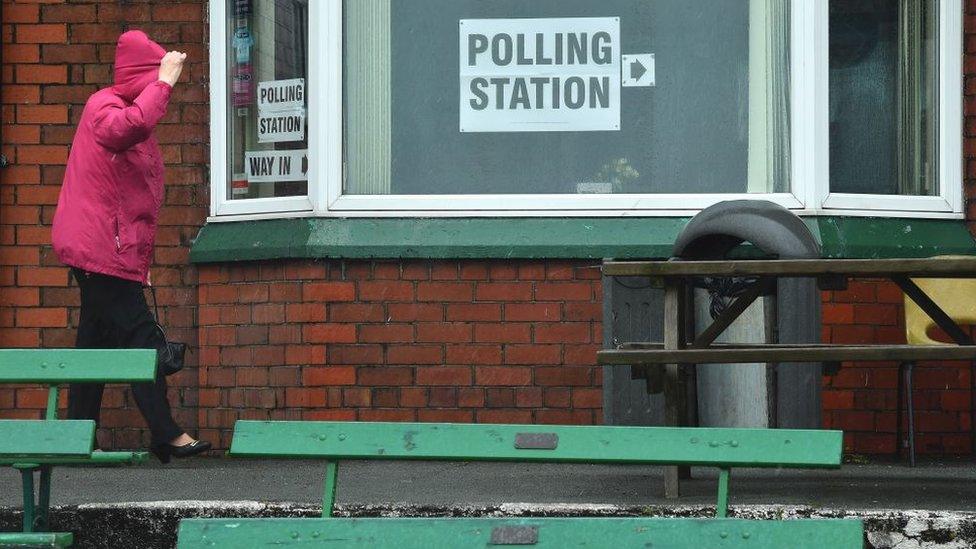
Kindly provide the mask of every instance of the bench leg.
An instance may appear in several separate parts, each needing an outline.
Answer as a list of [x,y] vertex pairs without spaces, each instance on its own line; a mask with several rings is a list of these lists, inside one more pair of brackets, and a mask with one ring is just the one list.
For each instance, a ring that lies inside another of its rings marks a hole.
[[323,510],[322,514],[323,518],[329,518],[333,516],[335,500],[337,480],[338,470],[338,461],[327,461],[326,470],[323,499]]
[[49,518],[50,496],[52,466],[42,466],[40,469],[40,478],[38,498],[38,502],[36,512],[36,523],[38,531],[49,531]]
[[718,489],[718,493],[716,511],[716,518],[727,518],[728,512],[729,487],[730,473],[730,468],[719,468]]
[[35,506],[33,473],[34,467],[20,468],[22,477],[23,497],[23,532],[34,532]]

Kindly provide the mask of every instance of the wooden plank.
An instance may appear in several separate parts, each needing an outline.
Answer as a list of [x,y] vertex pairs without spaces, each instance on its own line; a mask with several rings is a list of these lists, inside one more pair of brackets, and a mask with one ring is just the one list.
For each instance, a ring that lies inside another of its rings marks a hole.
[[869,361],[976,360],[976,346],[855,345],[786,345],[720,346],[716,345],[706,349],[691,349],[673,350],[663,349],[603,350],[598,352],[597,358],[598,364],[609,365],[670,364],[678,361],[686,363],[705,364],[764,363],[775,362],[826,362]]
[[61,383],[150,382],[155,380],[156,350],[134,349],[0,349],[0,382],[9,383]]
[[[775,349],[834,348],[863,347],[865,345],[840,344],[818,343],[736,343],[718,342],[705,347],[705,349],[741,349],[762,348]],[[659,342],[625,342],[618,345],[618,350],[664,349],[663,343]]]
[[[703,466],[798,467],[840,467],[842,436],[841,431],[644,427],[454,424],[290,421],[240,421],[236,422],[230,455],[238,457],[264,457],[350,459],[610,463],[699,465]],[[516,438],[520,435],[541,435],[557,441],[554,449],[516,448]]]
[[742,294],[724,311],[700,334],[694,340],[691,347],[700,348],[709,346],[757,299],[772,288],[775,288],[774,281],[768,280],[762,280],[753,284],[747,291]]
[[43,548],[61,548],[70,547],[73,543],[73,533],[55,533],[51,532],[35,533],[18,533],[0,533],[0,546],[6,549],[11,548],[30,548],[34,549]]
[[665,547],[677,549],[724,548],[748,549],[753,548],[788,547],[795,549],[861,549],[863,542],[863,526],[860,520],[771,520],[655,518],[341,518],[316,519],[277,518],[273,519],[185,519],[180,522],[177,549],[203,549],[251,547],[313,547],[427,549],[434,547],[526,546],[541,549],[561,549],[567,547]]
[[957,278],[976,277],[976,256],[970,257],[907,259],[816,259],[794,260],[732,260],[710,261],[651,261],[607,262],[603,264],[603,274],[610,276],[647,276],[651,277],[674,276],[715,276],[719,277],[742,276],[785,276],[794,277],[832,275],[841,275],[857,277],[885,277],[896,274],[914,277],[938,278],[942,277]]
[[73,457],[89,456],[93,451],[95,426],[92,420],[61,420],[57,421],[41,420],[0,420],[0,459],[6,460],[15,459],[29,462],[31,457],[44,458]]

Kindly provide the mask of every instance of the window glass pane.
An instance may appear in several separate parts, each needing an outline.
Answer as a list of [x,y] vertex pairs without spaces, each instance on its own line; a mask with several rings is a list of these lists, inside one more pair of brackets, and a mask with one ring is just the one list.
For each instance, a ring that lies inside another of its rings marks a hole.
[[789,191],[789,0],[601,0],[346,0],[344,4],[346,195],[525,194],[767,193]]
[[306,83],[308,59],[308,0],[227,0],[228,66],[228,173],[233,175],[227,185],[226,199],[240,199],[303,196],[308,194],[307,176]]
[[900,195],[935,195],[939,193],[937,177],[938,117],[938,0],[831,0],[830,5],[829,69],[830,85],[830,182],[831,192]]

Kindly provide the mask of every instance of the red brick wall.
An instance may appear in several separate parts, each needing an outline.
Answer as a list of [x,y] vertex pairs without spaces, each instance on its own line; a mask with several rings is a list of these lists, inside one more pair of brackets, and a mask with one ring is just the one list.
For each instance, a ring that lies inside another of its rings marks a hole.
[[[190,64],[173,96],[170,111],[156,131],[167,164],[165,204],[161,216],[153,278],[158,287],[165,322],[172,336],[195,344],[196,269],[187,266],[188,244],[205,218],[208,204],[208,107],[207,88],[208,66],[204,2],[22,1],[2,1],[2,75],[0,93],[2,104],[2,151],[12,164],[0,172],[0,347],[72,347],[77,319],[77,288],[69,285],[67,269],[60,266],[50,247],[50,226],[75,125],[89,94],[111,83],[115,43],[119,33],[131,28],[142,29],[166,47],[188,51]],[[102,443],[120,447],[134,447],[143,443],[142,423],[126,390],[110,387],[105,396]],[[35,416],[45,404],[44,390],[1,388],[0,393],[0,417]],[[179,422],[193,430],[195,422],[195,391],[195,371],[174,377],[171,398],[179,406]]]
[[294,262],[200,267],[200,435],[224,447],[233,421],[240,418],[338,419],[342,420],[549,423],[589,424],[602,422],[601,368],[595,366],[595,354],[602,341],[602,288],[598,269],[590,262],[485,261],[337,262]]
[[[896,447],[898,363],[844,363],[838,375],[824,377],[823,406],[824,427],[844,430],[846,451],[868,454],[893,453]],[[970,452],[971,443],[970,432],[970,365],[966,363],[943,363],[921,362],[915,369],[914,384],[916,439],[916,452],[931,454],[960,454]],[[822,341],[846,344],[869,343],[905,343],[903,294],[893,283],[875,280],[852,281],[846,292],[824,292]],[[907,417],[902,417],[903,432],[907,432]]]

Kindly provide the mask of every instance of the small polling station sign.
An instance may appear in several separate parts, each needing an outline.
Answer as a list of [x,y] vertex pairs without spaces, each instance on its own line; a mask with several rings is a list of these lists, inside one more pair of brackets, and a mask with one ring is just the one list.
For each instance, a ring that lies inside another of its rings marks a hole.
[[307,150],[250,151],[245,153],[245,167],[247,171],[247,182],[252,183],[296,181],[306,181],[308,167]]
[[305,139],[306,116],[305,109],[305,83],[304,79],[280,80],[259,82],[257,89],[258,106],[257,133],[259,143],[272,143],[302,141]]

